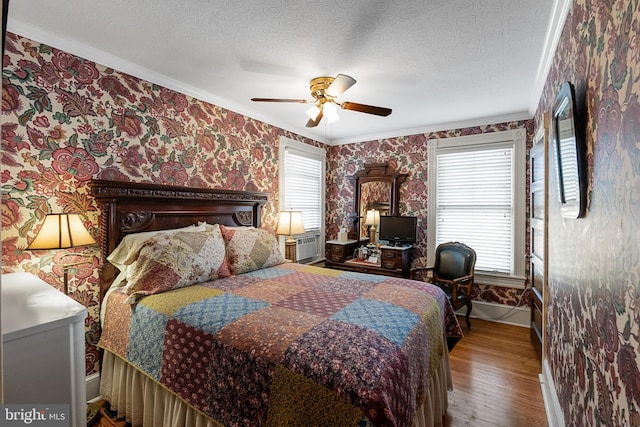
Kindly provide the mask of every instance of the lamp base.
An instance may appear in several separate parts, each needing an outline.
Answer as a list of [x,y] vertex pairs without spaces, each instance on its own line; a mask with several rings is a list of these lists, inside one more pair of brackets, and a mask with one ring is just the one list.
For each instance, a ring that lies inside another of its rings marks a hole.
[[377,231],[375,226],[371,226],[369,230],[369,239],[371,244],[376,244],[376,231]]
[[297,262],[297,245],[295,239],[291,238],[290,238],[285,241],[285,258],[293,262]]

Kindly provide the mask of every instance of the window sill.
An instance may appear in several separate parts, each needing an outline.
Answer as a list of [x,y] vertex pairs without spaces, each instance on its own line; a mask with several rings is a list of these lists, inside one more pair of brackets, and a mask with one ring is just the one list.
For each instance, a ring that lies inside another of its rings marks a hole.
[[487,272],[481,272],[475,271],[475,283],[485,284],[490,285],[503,287],[507,287],[517,289],[525,289],[526,279],[527,278],[519,276],[512,276],[504,274]]

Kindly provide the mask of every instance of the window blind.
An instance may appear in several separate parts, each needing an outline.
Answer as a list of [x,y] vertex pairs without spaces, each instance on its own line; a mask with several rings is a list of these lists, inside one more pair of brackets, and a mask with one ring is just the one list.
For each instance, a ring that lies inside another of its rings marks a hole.
[[493,272],[512,273],[514,269],[513,262],[514,201],[513,188],[514,153],[513,144],[485,147],[468,147],[464,149],[438,150],[436,162],[436,245],[450,241],[461,241],[475,249],[477,255],[476,269]]
[[322,164],[318,159],[302,156],[292,152],[292,150],[285,150],[284,192],[285,210],[298,210],[302,212],[305,231],[319,231],[321,226]]

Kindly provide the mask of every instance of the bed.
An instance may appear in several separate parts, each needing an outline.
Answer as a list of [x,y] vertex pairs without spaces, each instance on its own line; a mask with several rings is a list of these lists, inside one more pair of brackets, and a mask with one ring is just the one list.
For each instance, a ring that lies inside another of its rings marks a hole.
[[[427,426],[440,425],[447,406],[447,390],[452,388],[446,338],[460,338],[463,334],[446,296],[436,286],[406,279],[341,271],[286,262],[279,251],[276,237],[260,225],[261,211],[268,199],[265,193],[202,189],[96,180],[89,185],[101,209],[100,221],[103,267],[101,272],[102,334],[99,345],[103,352],[100,392],[116,411],[135,426],[233,426],[254,425]],[[175,258],[191,257],[187,273],[176,267]]]

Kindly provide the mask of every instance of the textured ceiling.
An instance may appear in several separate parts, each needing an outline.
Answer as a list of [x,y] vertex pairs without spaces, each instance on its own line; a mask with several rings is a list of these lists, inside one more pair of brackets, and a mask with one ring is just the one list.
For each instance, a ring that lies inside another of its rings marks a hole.
[[[343,1],[277,0],[249,1],[171,0],[10,0],[8,30],[114,68],[300,134],[331,144],[347,143],[466,126],[530,118],[536,106],[545,72],[545,55],[553,25],[555,0],[347,0]],[[340,109],[341,120],[329,125],[324,119],[317,128],[305,128],[307,104],[253,103],[251,97],[310,99],[309,79],[319,76],[334,76],[339,73],[348,74],[358,82],[337,99],[392,108],[392,114],[386,118]]]

